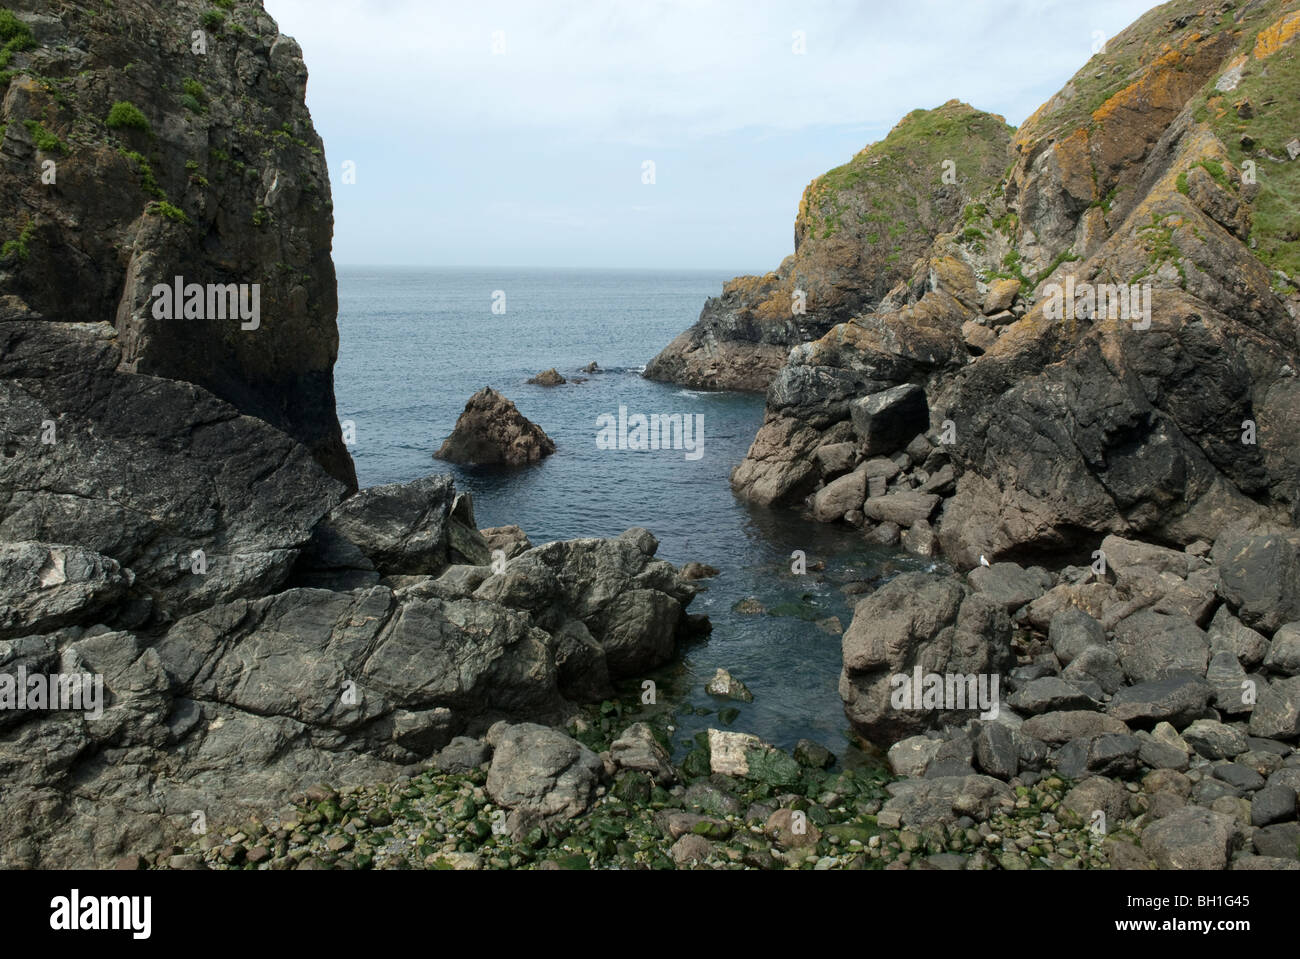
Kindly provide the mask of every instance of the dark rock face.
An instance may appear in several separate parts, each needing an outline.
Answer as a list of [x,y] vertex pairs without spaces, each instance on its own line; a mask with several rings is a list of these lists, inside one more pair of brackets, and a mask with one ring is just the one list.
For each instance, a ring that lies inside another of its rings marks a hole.
[[0,322],[0,408],[5,436],[6,466],[0,477],[0,539],[76,545],[107,556],[134,574],[136,595],[163,619],[236,598],[262,594],[284,583],[300,548],[309,541],[315,523],[345,492],[292,438],[189,383],[118,371],[119,339],[109,325],[28,321]]
[[[0,153],[0,173],[9,187],[0,194],[0,223],[6,238],[26,236],[23,250],[0,261],[0,322],[16,320],[112,325],[117,337],[115,364],[120,371],[194,383],[246,415],[259,418],[301,442],[336,480],[355,489],[355,474],[336,419],[332,371],[338,347],[330,188],[323,150],[304,103],[307,74],[299,48],[257,4],[242,4],[225,13],[221,29],[208,28],[206,54],[191,53],[190,42],[210,5],[192,0],[164,5],[128,0],[106,17],[72,2],[14,2],[19,18],[40,15],[36,46],[13,57],[0,123],[7,130]],[[171,286],[179,275],[187,285],[256,284],[259,292],[256,328],[242,329],[243,319],[204,311],[206,318],[159,319],[156,285]],[[148,129],[108,124],[110,108],[119,101],[134,105]],[[31,120],[67,147],[43,152],[27,125]],[[57,182],[45,185],[34,173],[46,159],[57,161]],[[38,78],[77,79],[57,86]]]
[[436,458],[462,464],[519,466],[536,462],[555,451],[555,444],[538,425],[523,417],[512,402],[491,388],[485,388],[470,398],[452,433],[435,454]]

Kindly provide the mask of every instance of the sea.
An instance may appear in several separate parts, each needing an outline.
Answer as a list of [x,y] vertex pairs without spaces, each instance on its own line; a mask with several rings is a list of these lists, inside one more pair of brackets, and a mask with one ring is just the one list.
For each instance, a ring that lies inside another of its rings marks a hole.
[[[711,727],[751,733],[787,750],[806,737],[843,756],[857,751],[837,690],[841,661],[840,627],[848,628],[856,598],[841,587],[856,582],[874,583],[930,563],[895,549],[868,545],[849,527],[820,525],[791,511],[757,507],[735,498],[728,482],[764,419],[762,395],[699,391],[647,381],[641,372],[652,357],[695,322],[706,299],[739,271],[339,268],[340,352],[334,374],[339,418],[354,425],[353,457],[362,488],[450,472],[460,490],[471,491],[480,528],[514,524],[523,528],[535,545],[562,539],[615,536],[633,526],[647,527],[660,541],[658,556],[679,566],[693,560],[719,569],[689,608],[711,617],[712,635],[682,648],[676,661],[648,677],[675,707],[674,748],[680,757],[696,734]],[[465,468],[433,459],[471,395],[487,385],[501,392],[556,442],[556,453],[533,466],[510,469]],[[622,406],[629,417],[679,414],[703,425],[702,446],[697,451],[608,449],[597,443],[603,416],[617,417]],[[742,681],[755,696],[751,703],[715,699],[704,688],[720,666]],[[553,366],[571,382],[557,387],[529,385],[527,379]],[[806,558],[808,572],[799,574],[797,552]],[[594,361],[601,372],[581,372]]]

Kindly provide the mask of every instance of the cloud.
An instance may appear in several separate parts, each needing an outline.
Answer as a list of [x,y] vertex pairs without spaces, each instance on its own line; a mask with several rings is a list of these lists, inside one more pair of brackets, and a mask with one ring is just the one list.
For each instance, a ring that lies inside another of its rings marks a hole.
[[[344,263],[655,267],[724,266],[763,272],[791,251],[793,217],[803,186],[883,135],[909,111],[957,98],[1020,123],[1090,58],[1095,30],[1112,35],[1144,12],[1148,0],[942,0],[473,0],[264,0],[283,30],[300,40],[310,73],[308,102],[335,173],[344,159],[358,163],[357,184],[335,184],[335,256]],[[658,164],[655,186],[641,183],[646,158]],[[794,53],[797,30],[807,52]]]
[[[1020,121],[1091,55],[1092,32],[1124,26],[1149,5],[1143,0],[1103,0],[1084,6],[1059,0],[997,0],[976,4],[930,0],[906,3],[784,2],[689,2],[682,0],[486,0],[470,4],[421,0],[267,0],[268,10],[306,47],[315,103],[325,98],[356,120],[462,132],[534,131],[640,145],[680,142],[747,129],[789,131],[839,124],[891,125],[916,106],[933,106],[955,97]],[[793,53],[796,30],[802,34],[807,53]]]

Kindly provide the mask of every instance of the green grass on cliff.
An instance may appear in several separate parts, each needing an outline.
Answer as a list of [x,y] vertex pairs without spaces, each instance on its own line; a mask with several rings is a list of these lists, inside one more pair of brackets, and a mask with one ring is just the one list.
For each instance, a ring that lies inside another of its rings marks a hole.
[[151,128],[147,119],[137,106],[128,101],[116,101],[111,108],[105,122],[110,129],[132,129],[149,132]]
[[35,40],[30,28],[7,8],[0,8],[0,41],[4,42],[0,49],[0,71],[8,66],[15,52],[31,49],[35,46]]
[[17,238],[6,241],[0,249],[0,260],[8,261],[15,258],[21,261],[26,260],[29,254],[28,245],[34,234],[35,228],[34,222],[29,221]]
[[1248,161],[1254,163],[1258,192],[1252,202],[1253,217],[1251,239],[1255,246],[1253,251],[1269,268],[1286,272],[1293,280],[1300,279],[1300,159],[1290,160],[1285,145],[1300,135],[1300,38],[1266,59],[1248,61],[1243,78],[1235,90],[1221,94],[1210,87],[1198,109],[1198,117],[1208,123],[1227,149],[1233,165],[1241,172]]
[[187,214],[178,207],[164,200],[152,202],[147,209],[148,213],[162,216],[171,221],[188,225],[192,222]]
[[35,145],[38,150],[45,153],[68,153],[68,147],[58,136],[44,128],[37,120],[25,120],[24,124],[32,138]]
[[900,241],[914,229],[917,221],[918,195],[931,195],[944,186],[945,163],[951,161],[958,185],[972,195],[981,193],[997,179],[983,174],[995,154],[998,168],[1003,161],[1005,140],[1012,130],[1001,117],[975,110],[964,104],[953,102],[932,110],[918,109],[907,115],[883,140],[866,148],[845,164],[830,171],[812,183],[808,195],[811,235],[825,239],[855,223],[868,225],[868,231],[880,238],[888,237],[895,252],[903,247]]
[[159,200],[166,200],[166,195],[157,182],[153,169],[147,158],[138,152],[122,150],[121,154],[129,161],[134,164],[141,178],[141,187],[149,194]]
[[[1176,46],[1194,35],[1211,36],[1225,29],[1241,30],[1243,36],[1252,40],[1257,31],[1274,22],[1286,5],[1286,0],[1272,0],[1250,7],[1240,25],[1234,20],[1245,4],[1237,3],[1234,9],[1223,12],[1198,0],[1176,0],[1153,8],[1115,37],[1107,37],[1104,51],[1095,53],[1071,79],[1061,99],[1032,125],[1036,128],[1036,138],[1041,141],[1062,137],[1079,128],[1090,126],[1092,114],[1114,95],[1130,85],[1139,69],[1162,54],[1168,46]],[[1080,46],[1089,38],[1080,38]]]

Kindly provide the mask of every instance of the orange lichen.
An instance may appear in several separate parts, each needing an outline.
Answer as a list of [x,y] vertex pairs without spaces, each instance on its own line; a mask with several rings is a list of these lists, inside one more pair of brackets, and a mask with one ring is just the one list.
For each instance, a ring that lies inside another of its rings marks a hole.
[[1273,55],[1300,35],[1300,11],[1295,11],[1284,16],[1261,32],[1258,36],[1253,55],[1258,61]]
[[1096,199],[1095,183],[1091,159],[1090,138],[1087,129],[1080,128],[1059,142],[1055,148],[1055,157],[1060,173],[1061,184],[1071,195],[1089,204]]

